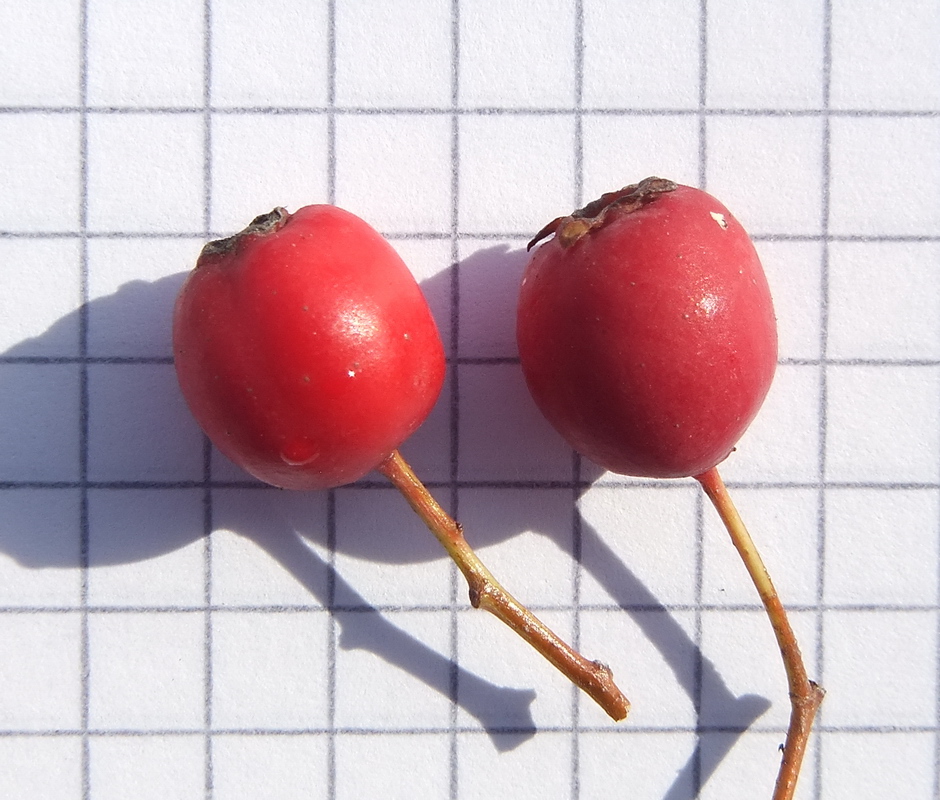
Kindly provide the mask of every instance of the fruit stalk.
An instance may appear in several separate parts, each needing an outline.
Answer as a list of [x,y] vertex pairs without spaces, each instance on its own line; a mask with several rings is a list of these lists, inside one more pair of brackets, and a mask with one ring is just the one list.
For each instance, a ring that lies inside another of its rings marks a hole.
[[461,527],[436,501],[396,449],[377,469],[397,488],[443,546],[468,581],[471,606],[488,610],[517,633],[576,685],[598,703],[611,718],[618,721],[627,717],[630,703],[614,682],[611,670],[600,662],[590,661],[575,651],[502,587],[477,556],[464,538]]
[[808,678],[799,647],[785,610],[766,568],[716,468],[712,468],[696,477],[716,509],[746,567],[767,612],[782,656],[789,686],[791,713],[780,767],[772,800],[792,800],[815,715],[824,697],[824,689]]

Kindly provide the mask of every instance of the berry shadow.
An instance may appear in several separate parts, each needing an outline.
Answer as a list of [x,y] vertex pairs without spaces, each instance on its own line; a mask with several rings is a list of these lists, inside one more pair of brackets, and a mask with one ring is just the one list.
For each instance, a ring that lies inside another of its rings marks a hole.
[[[336,525],[335,515],[313,520],[302,519],[287,493],[261,486],[207,446],[180,399],[172,369],[168,332],[172,304],[184,274],[151,282],[132,281],[59,320],[40,336],[22,341],[0,355],[0,407],[6,446],[0,457],[0,492],[24,494],[63,491],[86,497],[131,490],[193,492],[211,509],[221,491],[253,497],[253,514],[226,519],[227,531],[254,542],[321,604],[337,613],[339,648],[366,649],[455,702],[482,725],[500,751],[514,748],[536,733],[530,707],[535,693],[496,685],[431,648],[394,624],[332,562],[331,554],[379,564],[411,565],[441,561],[447,556],[416,518],[392,526],[378,503],[372,516],[359,514],[356,526]],[[462,518],[468,494],[482,490],[498,501],[487,515],[492,524],[466,529],[473,547],[498,544],[533,529],[532,521],[499,499],[502,486],[524,492],[541,487],[544,479],[525,477],[526,463],[565,458],[571,466],[577,463],[538,414],[524,388],[514,350],[514,304],[525,252],[494,246],[483,249],[421,283],[439,321],[450,359],[449,381],[430,419],[401,450],[441,503]],[[735,696],[680,623],[583,517],[574,543],[570,524],[545,525],[536,531],[579,564],[638,625],[697,708],[705,695],[723,714],[723,737],[701,730],[697,746],[665,797],[670,800],[688,796],[689,786],[703,786],[739,737],[769,705],[764,698]],[[202,541],[211,548],[213,519],[191,525],[158,518],[139,528],[92,524],[80,510],[72,531],[41,523],[30,503],[9,504],[0,532],[0,550],[29,568],[87,568],[90,583],[99,567],[148,561]],[[501,380],[481,387],[482,409],[495,409],[493,428],[470,424],[474,409],[460,399],[473,392],[473,378],[491,369]],[[331,492],[333,509],[356,492],[391,494],[388,501],[404,504],[380,476],[371,474],[358,484]],[[600,473],[584,462],[564,480],[547,482],[570,490],[571,505]],[[80,434],[62,448],[63,417]],[[455,297],[461,311],[455,320],[449,311]],[[88,357],[79,357],[79,338],[85,339]],[[458,584],[458,607],[463,607],[464,585]]]
[[[698,794],[743,733],[771,706],[766,698],[753,695],[736,696],[678,619],[579,511],[580,502],[605,471],[574,454],[540,415],[523,383],[515,341],[515,302],[527,255],[525,250],[498,246],[481,249],[456,265],[457,274],[442,274],[421,286],[432,299],[449,292],[458,298],[459,317],[451,331],[451,362],[463,390],[475,380],[492,393],[490,408],[482,412],[473,402],[451,409],[451,438],[460,457],[460,467],[453,475],[461,493],[485,492],[486,503],[493,506],[482,518],[489,524],[477,530],[458,512],[472,547],[484,547],[531,530],[541,534],[566,555],[575,557],[580,567],[633,622],[658,652],[697,712],[706,696],[710,709],[721,709],[721,726],[712,726],[700,719],[696,746],[663,800],[677,800]],[[519,490],[546,497],[560,489],[570,492],[570,518],[549,512],[533,514],[533,503],[500,502],[500,481],[508,497]],[[632,529],[621,534],[640,544],[652,531]],[[500,373],[498,386],[479,375],[487,369]],[[605,653],[585,653],[590,657],[604,657]],[[450,395],[458,402],[464,391]],[[629,698],[631,686],[621,685]]]
[[[486,680],[402,629],[362,596],[329,560],[335,534],[330,518],[301,520],[288,493],[266,487],[239,471],[209,446],[186,410],[173,375],[169,330],[173,302],[186,274],[182,273],[153,281],[135,280],[59,319],[42,334],[22,341],[0,354],[0,499],[0,553],[33,570],[87,570],[87,585],[94,586],[98,569],[141,563],[191,547],[211,549],[216,536],[236,534],[252,541],[335,617],[339,650],[366,650],[455,702],[482,725],[498,750],[511,750],[534,735],[533,691],[501,686]],[[382,542],[380,553],[393,562],[428,561],[441,556],[437,543],[407,532],[387,534],[379,519],[369,538]],[[95,511],[109,508],[108,499],[125,492],[139,500],[175,492],[172,502],[189,497],[196,514],[130,513],[115,521]],[[232,516],[218,499],[223,494],[247,497],[250,513]],[[72,499],[65,519],[49,516],[52,496]],[[222,516],[226,531],[221,533],[213,518]],[[326,546],[322,555],[311,543]]]

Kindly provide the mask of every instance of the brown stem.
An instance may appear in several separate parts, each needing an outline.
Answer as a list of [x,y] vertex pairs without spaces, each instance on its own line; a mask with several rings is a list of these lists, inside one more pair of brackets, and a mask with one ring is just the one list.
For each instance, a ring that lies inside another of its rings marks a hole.
[[814,718],[825,692],[820,686],[808,679],[798,644],[784,608],[763,562],[717,470],[713,467],[701,475],[695,476],[714,505],[744,563],[766,609],[781,652],[789,686],[791,713],[780,767],[772,800],[792,800]]
[[576,685],[588,694],[615,720],[623,720],[627,715],[630,704],[614,682],[611,671],[606,665],[588,660],[571,648],[501,586],[479,559],[464,538],[460,525],[449,516],[434,499],[396,450],[377,469],[393,483],[439,541],[460,569],[469,584],[470,603],[476,608],[482,608],[492,613],[522,637]]
[[563,248],[567,248],[573,245],[590,231],[601,226],[612,216],[632,213],[652,201],[660,194],[676,190],[677,184],[669,180],[651,176],[639,182],[616,191],[607,193],[567,216],[557,218],[543,227],[527,245],[527,250],[531,250],[536,244],[554,233]]

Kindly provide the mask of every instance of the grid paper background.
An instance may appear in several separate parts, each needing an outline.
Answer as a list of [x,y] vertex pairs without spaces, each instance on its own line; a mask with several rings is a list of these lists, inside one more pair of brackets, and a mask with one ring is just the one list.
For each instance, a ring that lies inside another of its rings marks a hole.
[[[48,0],[34,4],[0,0],[0,797],[15,798],[279,798],[724,798],[769,797],[788,711],[784,678],[768,624],[737,558],[694,484],[621,480],[573,456],[532,407],[521,380],[512,337],[514,300],[527,239],[547,221],[606,191],[654,173],[709,189],[752,231],[768,272],[780,321],[782,362],[764,411],[723,471],[793,615],[811,673],[829,689],[798,792],[799,798],[940,798],[938,547],[940,524],[940,5],[934,0],[811,0],[787,5],[729,0],[284,0],[272,5],[233,0]],[[174,295],[204,241],[239,229],[260,211],[335,201],[385,232],[422,282],[449,348],[449,382],[432,417],[403,451],[504,583],[585,653],[608,661],[635,706],[629,721],[616,726],[493,618],[469,608],[462,581],[396,493],[376,478],[328,493],[297,495],[262,488],[210,450],[184,408],[173,377],[168,322]]]

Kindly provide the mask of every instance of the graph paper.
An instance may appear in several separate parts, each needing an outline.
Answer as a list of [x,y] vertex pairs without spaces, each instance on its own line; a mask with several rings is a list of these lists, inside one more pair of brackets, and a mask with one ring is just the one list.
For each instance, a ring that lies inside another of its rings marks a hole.
[[[736,799],[770,797],[789,710],[784,674],[767,619],[715,515],[693,481],[644,482],[607,474],[574,455],[538,414],[523,384],[513,336],[515,300],[528,239],[549,220],[650,174],[705,188],[722,200],[752,233],[774,293],[782,349],[771,396],[722,471],[790,611],[811,675],[828,688],[797,793],[798,798],[940,798],[938,541],[940,530],[940,9],[934,0],[811,0],[787,4],[725,0],[334,0],[121,2],[113,0],[2,1],[0,16],[0,797],[56,800],[294,798]],[[402,451],[505,586],[589,657],[607,662],[634,706],[626,722],[614,723],[493,617],[470,608],[461,577],[400,497],[377,474],[331,492],[296,494],[261,486],[215,453],[189,416],[176,386],[168,331],[173,299],[205,240],[232,233],[269,208],[326,202],[354,211],[386,235],[421,282],[446,343],[449,379],[433,415]]]

